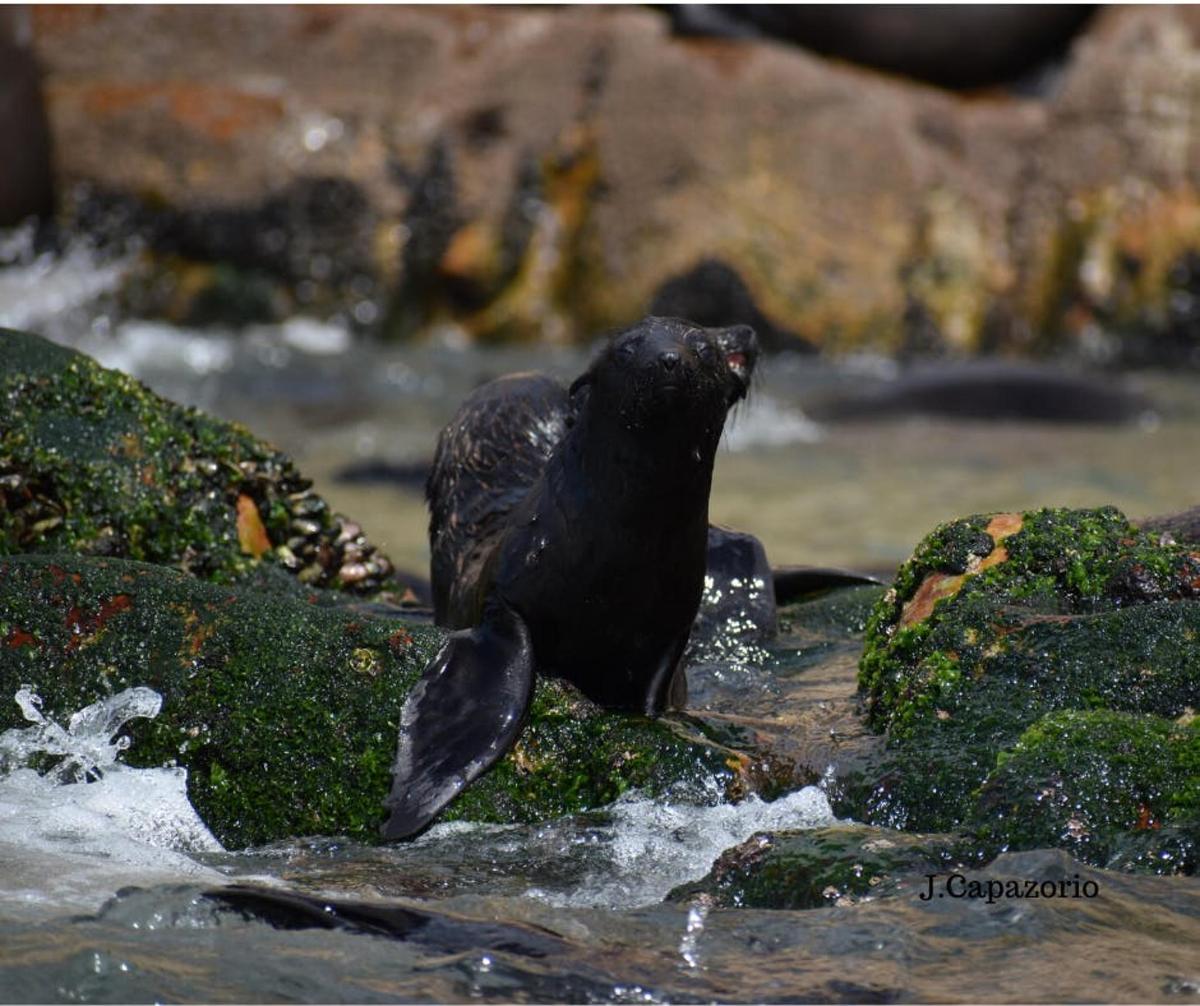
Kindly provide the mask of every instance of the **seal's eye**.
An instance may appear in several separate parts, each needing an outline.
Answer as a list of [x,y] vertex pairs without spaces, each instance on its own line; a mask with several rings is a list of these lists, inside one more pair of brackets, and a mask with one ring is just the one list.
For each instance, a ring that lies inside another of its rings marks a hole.
[[635,357],[638,346],[638,340],[629,340],[617,346],[615,352],[619,360],[624,363],[630,362]]
[[688,346],[702,363],[706,365],[713,363],[716,358],[716,352],[713,346],[709,340],[702,337],[688,339]]

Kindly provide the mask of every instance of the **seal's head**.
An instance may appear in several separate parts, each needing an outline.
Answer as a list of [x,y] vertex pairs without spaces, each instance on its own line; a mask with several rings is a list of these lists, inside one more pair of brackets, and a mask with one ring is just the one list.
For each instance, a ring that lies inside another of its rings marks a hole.
[[758,352],[755,334],[750,327],[702,328],[684,319],[650,317],[614,336],[587,372],[571,386],[572,399],[587,395],[588,407],[618,418],[629,430],[707,427],[719,436],[728,408],[746,395]]

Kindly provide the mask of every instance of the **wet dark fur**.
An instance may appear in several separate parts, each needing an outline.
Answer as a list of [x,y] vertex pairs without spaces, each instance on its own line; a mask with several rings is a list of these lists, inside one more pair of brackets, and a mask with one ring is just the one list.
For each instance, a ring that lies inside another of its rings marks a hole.
[[[744,395],[757,350],[749,328],[702,329],[679,319],[650,318],[615,337],[569,392],[543,375],[514,375],[473,392],[441,437],[428,487],[435,615],[439,624],[458,629],[479,624],[488,605],[499,604],[518,614],[528,627],[537,672],[566,678],[602,705],[656,713],[682,693],[671,689],[699,602],[705,570],[709,496],[714,457],[729,407]],[[732,353],[745,358],[744,370],[729,366]]]
[[546,466],[548,459],[566,435],[570,404],[566,388],[546,375],[527,373],[498,378],[477,389],[463,402],[451,423],[442,431],[426,486],[430,514],[431,580],[436,623],[451,628],[466,628],[478,623],[487,586],[483,579],[484,565],[509,527],[508,515],[523,500]]

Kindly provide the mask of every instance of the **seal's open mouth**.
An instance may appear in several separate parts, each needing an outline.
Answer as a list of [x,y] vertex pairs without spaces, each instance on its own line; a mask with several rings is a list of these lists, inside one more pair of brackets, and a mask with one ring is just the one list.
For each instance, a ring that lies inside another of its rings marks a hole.
[[749,380],[749,366],[746,354],[740,351],[735,351],[726,355],[726,362],[732,374],[740,380],[743,384],[747,384]]
[[737,325],[717,331],[716,342],[725,360],[727,371],[734,380],[729,401],[730,405],[745,397],[749,390],[751,377],[757,361],[758,349],[754,332],[748,325]]

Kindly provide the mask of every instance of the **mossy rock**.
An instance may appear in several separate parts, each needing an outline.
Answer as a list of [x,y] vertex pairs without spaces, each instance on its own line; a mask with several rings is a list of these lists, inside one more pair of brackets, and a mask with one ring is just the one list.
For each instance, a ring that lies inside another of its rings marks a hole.
[[42,699],[44,715],[63,725],[74,712],[129,687],[148,686],[163,696],[163,709],[155,720],[133,720],[126,729],[133,742],[123,759],[137,768],[179,764],[188,770],[188,796],[202,819],[225,845],[237,847],[305,833],[342,833],[369,840],[377,834],[390,777],[400,705],[442,637],[440,631],[395,620],[365,617],[345,606],[311,604],[308,598],[212,585],[163,566],[91,557],[34,555],[0,558],[0,728],[27,726],[11,697],[26,684]]
[[559,679],[539,679],[527,726],[508,755],[473,785],[443,814],[441,820],[464,820],[534,822],[607,805],[632,788],[652,796],[665,796],[705,804],[758,792],[776,793],[791,780],[791,772],[748,752],[739,752],[707,737],[697,726],[673,717],[654,720],[607,711],[591,702],[573,687]]
[[[996,830],[980,800],[980,788],[1043,717],[1073,709],[1157,717],[1156,730],[1124,731],[1121,744],[1138,748],[1136,758],[1154,759],[1152,739],[1200,703],[1200,551],[1135,527],[1114,508],[1092,510],[1046,510],[972,517],[940,527],[922,542],[871,616],[860,666],[860,684],[870,725],[888,734],[887,750],[858,788],[848,787],[845,807],[880,825],[937,831],[977,827],[1000,848],[1066,843],[1052,828]],[[1123,812],[1115,807],[1096,813],[1102,835],[1078,853],[1099,863],[1127,829]],[[1081,750],[1062,730],[1045,734],[1068,746],[1060,754],[1066,762]],[[1119,748],[1098,746],[1098,758],[1115,771]],[[1013,799],[1014,776],[1005,776],[1004,791]],[[1040,758],[1052,757],[1043,743]]]
[[902,878],[912,878],[964,865],[957,837],[946,835],[919,835],[855,825],[800,831],[760,833],[722,854],[705,878],[673,889],[668,896],[669,901],[689,901],[702,897],[719,907],[783,909],[794,910],[814,908],[894,892]]
[[1195,872],[1200,828],[1200,722],[1175,723],[1156,716],[1099,710],[1067,710],[1044,716],[1025,731],[1010,751],[1002,752],[981,791],[979,804],[980,832],[990,846],[1022,848],[1061,846],[1083,861],[1104,864],[1134,862]]
[[395,580],[390,562],[368,543],[357,526],[334,514],[287,457],[240,426],[167,401],[127,375],[103,368],[87,357],[30,334],[0,329],[0,536],[0,553],[72,553],[125,558],[171,566],[206,580],[229,584],[267,564],[286,570],[306,584],[369,594],[405,595],[406,587]]
[[[188,798],[220,841],[233,848],[305,834],[344,834],[363,841],[376,841],[390,783],[401,705],[445,634],[437,628],[366,612],[349,601],[313,589],[303,595],[209,584],[162,566],[93,557],[35,555],[0,558],[0,696],[12,697],[22,685],[34,687],[46,716],[64,725],[72,713],[126,688],[146,685],[164,696],[162,712],[153,720],[133,720],[126,729],[133,742],[124,759],[137,768],[179,764],[188,770]],[[601,710],[558,681],[540,681],[527,728],[515,749],[455,803],[446,817],[498,822],[535,821],[600,807],[634,786],[652,796],[684,791],[696,799],[730,798],[758,786],[753,757],[713,744],[676,723]],[[26,726],[12,698],[0,703],[0,729]]]
[[847,639],[861,636],[885,592],[885,587],[869,584],[835,588],[783,606],[779,610],[779,635],[784,636],[802,634],[819,635],[834,639]]

